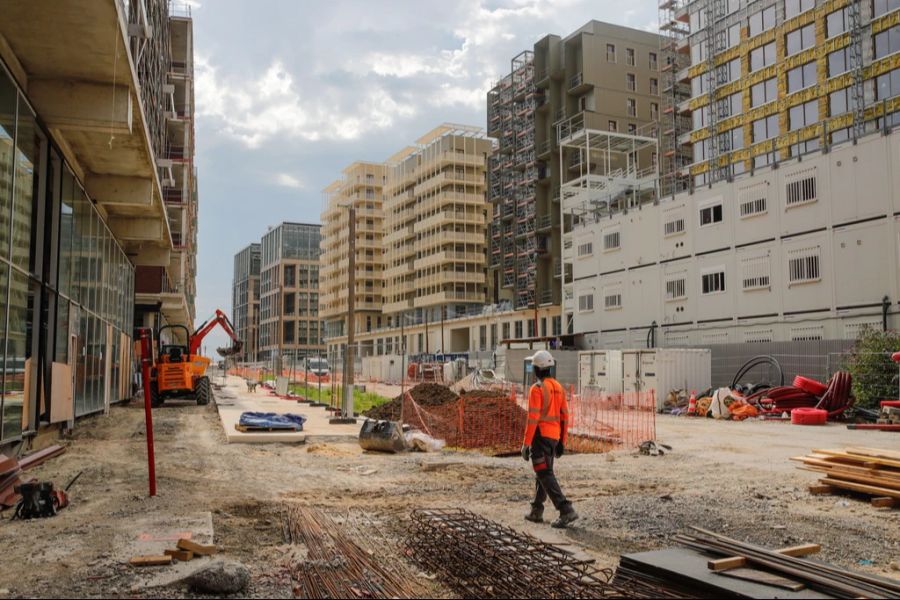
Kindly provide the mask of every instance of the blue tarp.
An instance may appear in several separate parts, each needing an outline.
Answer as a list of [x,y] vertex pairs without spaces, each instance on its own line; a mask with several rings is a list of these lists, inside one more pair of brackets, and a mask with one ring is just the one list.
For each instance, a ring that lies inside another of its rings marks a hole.
[[239,423],[244,426],[253,427],[274,428],[295,431],[303,431],[303,425],[307,419],[303,415],[289,414],[282,414],[258,412],[243,412],[240,417]]

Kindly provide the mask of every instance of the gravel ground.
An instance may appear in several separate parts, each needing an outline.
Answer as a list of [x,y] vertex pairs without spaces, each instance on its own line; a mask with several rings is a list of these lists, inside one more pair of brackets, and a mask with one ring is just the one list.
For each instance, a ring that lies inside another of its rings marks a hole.
[[[771,547],[807,542],[820,542],[824,561],[897,578],[890,564],[900,560],[900,511],[873,508],[867,500],[851,496],[810,496],[805,488],[817,478],[787,459],[817,448],[851,446],[895,448],[897,437],[883,432],[848,431],[845,427],[803,428],[781,423],[731,422],[658,417],[658,439],[673,446],[673,452],[655,457],[623,451],[605,455],[564,456],[558,463],[559,480],[583,518],[565,533],[522,521],[533,489],[533,476],[520,458],[491,458],[470,451],[392,456],[362,454],[355,442],[300,445],[227,445],[214,406],[168,405],[154,412],[159,496],[147,499],[143,407],[136,402],[112,408],[111,414],[80,421],[67,453],[32,471],[37,478],[62,483],[83,469],[84,473],[72,490],[72,505],[55,518],[29,522],[8,521],[8,511],[0,525],[0,542],[13,558],[0,561],[0,597],[190,597],[183,587],[145,588],[140,575],[112,550],[137,517],[212,513],[216,544],[224,557],[239,560],[250,568],[253,582],[244,595],[261,598],[293,597],[289,569],[293,553],[281,534],[284,505],[296,502],[321,508],[337,517],[351,513],[379,524],[380,546],[395,559],[408,512],[417,507],[463,507],[596,559],[600,567],[615,566],[621,553],[665,547],[674,535],[696,525]],[[432,595],[447,594],[423,575]]]

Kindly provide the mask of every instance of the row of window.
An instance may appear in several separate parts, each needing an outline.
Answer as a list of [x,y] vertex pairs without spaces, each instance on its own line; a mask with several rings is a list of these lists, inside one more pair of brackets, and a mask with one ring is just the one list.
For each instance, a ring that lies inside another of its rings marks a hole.
[[[636,53],[635,49],[626,47],[625,52],[625,64],[628,66],[636,66],[637,62]],[[608,63],[617,63],[617,52],[616,45],[611,43],[607,43],[606,50]],[[653,71],[658,70],[658,58],[656,52],[648,52],[648,68]]]

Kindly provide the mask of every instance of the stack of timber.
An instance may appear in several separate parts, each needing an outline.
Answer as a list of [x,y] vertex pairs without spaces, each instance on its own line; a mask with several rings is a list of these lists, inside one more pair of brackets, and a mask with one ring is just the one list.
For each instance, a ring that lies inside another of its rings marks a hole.
[[873,505],[881,507],[900,507],[900,452],[881,449],[852,447],[835,450],[814,449],[810,455],[791,458],[802,463],[801,469],[824,474],[817,484],[810,487],[810,492],[814,494],[829,494],[846,491],[869,495]]

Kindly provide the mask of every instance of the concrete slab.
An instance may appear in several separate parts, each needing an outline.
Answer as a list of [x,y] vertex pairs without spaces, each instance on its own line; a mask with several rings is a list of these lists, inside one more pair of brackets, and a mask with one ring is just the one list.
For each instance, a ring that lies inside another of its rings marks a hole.
[[[332,414],[323,407],[313,407],[306,403],[283,399],[270,395],[268,389],[259,386],[255,392],[247,392],[244,380],[235,376],[229,376],[222,391],[213,393],[219,414],[228,443],[303,443],[307,441],[349,441],[358,439],[360,424],[334,425],[328,424]],[[301,414],[307,418],[303,431],[286,433],[274,432],[240,432],[235,429],[235,425],[239,423],[241,413],[245,411]]]
[[[158,516],[134,519],[124,534],[117,537],[114,547],[114,557],[118,562],[127,563],[132,557],[140,555],[162,555],[166,549],[174,549],[179,538],[188,538],[200,544],[214,544],[212,517],[210,511],[191,515],[162,517]],[[141,580],[140,587],[155,587],[168,585],[186,577],[211,563],[213,557],[198,557],[186,562],[175,561],[170,565],[147,567],[133,567]]]

